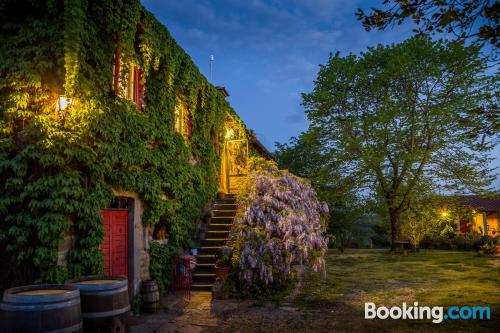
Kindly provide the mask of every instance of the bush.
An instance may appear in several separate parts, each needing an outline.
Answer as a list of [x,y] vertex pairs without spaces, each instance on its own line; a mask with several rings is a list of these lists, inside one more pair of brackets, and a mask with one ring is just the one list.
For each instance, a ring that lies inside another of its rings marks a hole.
[[494,255],[496,252],[496,244],[492,243],[487,243],[481,246],[480,245],[479,252],[482,254],[490,255]]
[[454,249],[454,245],[456,242],[460,242],[461,241],[451,239],[447,236],[439,235],[432,235],[430,236],[426,236],[420,243],[420,248],[429,249],[451,250]]
[[455,237],[451,239],[451,243],[454,250],[465,251],[471,251],[472,249],[472,243],[471,241],[460,236],[455,236]]
[[422,240],[420,244],[421,248],[426,248],[448,250],[452,250],[469,251],[473,250],[479,252],[484,248],[485,251],[491,251],[490,247],[491,248],[495,248],[498,241],[498,239],[485,235],[482,236],[478,235],[473,235],[469,234],[466,238],[456,235],[450,239],[449,237],[436,235],[432,236],[428,236]]
[[260,292],[254,289],[265,290],[270,287],[275,290],[289,286],[293,273],[291,266],[294,262],[307,265],[316,271],[324,273],[324,256],[327,250],[328,239],[324,234],[326,230],[325,224],[328,214],[328,207],[318,201],[315,191],[307,181],[293,175],[286,171],[280,171],[274,163],[268,162],[261,158],[255,158],[250,161],[250,172],[244,185],[240,192],[239,202],[240,206],[231,238],[233,250],[232,264],[238,271],[239,284],[240,288],[254,295]]
[[149,267],[151,278],[158,284],[159,290],[161,294],[168,290],[172,283],[172,273],[173,269],[172,265],[174,256],[178,253],[178,247],[170,243],[166,244],[160,244],[156,242],[152,241],[150,244],[149,255],[150,253],[150,260]]
[[494,244],[496,243],[494,239],[490,236],[485,235],[481,236],[476,236],[472,241],[472,246],[475,252],[476,250],[476,252],[480,251],[481,247],[487,244]]

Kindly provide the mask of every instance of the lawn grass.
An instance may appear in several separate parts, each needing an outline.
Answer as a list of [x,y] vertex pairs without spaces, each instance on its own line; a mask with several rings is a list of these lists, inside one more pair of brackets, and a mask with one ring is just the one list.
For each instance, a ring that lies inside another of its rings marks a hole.
[[[379,331],[396,332],[500,332],[500,256],[486,256],[478,257],[476,253],[470,252],[426,250],[406,256],[390,255],[387,250],[350,250],[341,255],[334,251],[330,251],[327,257],[327,274],[325,280],[313,273],[308,273],[305,278],[303,291],[293,302],[304,313],[313,311],[315,319],[314,326],[321,330],[323,321],[326,327],[330,327],[329,321],[333,322],[332,326],[336,331],[355,332]],[[481,305],[490,306],[492,320],[448,320],[437,325],[425,320],[364,320],[364,302],[373,302],[385,306],[400,306],[404,302],[410,305],[416,301],[422,306],[456,306],[467,305],[474,306]]]

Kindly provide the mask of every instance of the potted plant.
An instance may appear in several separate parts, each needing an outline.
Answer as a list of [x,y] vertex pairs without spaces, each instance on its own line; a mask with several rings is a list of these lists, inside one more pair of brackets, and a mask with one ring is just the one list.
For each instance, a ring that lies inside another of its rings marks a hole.
[[215,267],[215,273],[217,278],[222,280],[226,279],[229,273],[231,260],[232,251],[231,250],[228,246],[224,246],[219,250],[218,257]]

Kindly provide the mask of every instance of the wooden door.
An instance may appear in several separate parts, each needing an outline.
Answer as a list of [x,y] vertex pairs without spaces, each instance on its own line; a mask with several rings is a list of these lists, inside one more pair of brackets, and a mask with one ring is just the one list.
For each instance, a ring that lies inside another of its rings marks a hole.
[[101,250],[104,254],[104,270],[106,276],[121,275],[128,276],[128,210],[102,210],[101,212],[103,220],[105,233],[103,242],[101,245]]
[[229,193],[237,193],[242,184],[243,183],[248,172],[247,168],[248,150],[248,144],[247,140],[230,140],[226,142],[226,161],[227,185]]

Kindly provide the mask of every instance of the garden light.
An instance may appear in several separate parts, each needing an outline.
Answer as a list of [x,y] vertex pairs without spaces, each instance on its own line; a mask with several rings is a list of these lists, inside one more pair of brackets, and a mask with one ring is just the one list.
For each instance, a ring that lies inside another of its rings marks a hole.
[[60,112],[64,111],[67,107],[72,105],[73,103],[73,99],[71,98],[69,98],[63,95],[60,95],[58,99],[57,107]]

